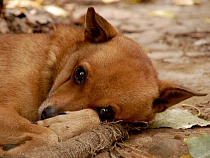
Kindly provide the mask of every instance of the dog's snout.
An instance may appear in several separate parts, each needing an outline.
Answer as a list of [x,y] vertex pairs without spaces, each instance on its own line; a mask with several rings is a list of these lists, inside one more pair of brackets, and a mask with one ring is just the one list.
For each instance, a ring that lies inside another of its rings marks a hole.
[[41,120],[42,120],[53,117],[57,115],[58,115],[56,111],[56,109],[51,106],[49,106],[45,108],[42,112],[41,116]]

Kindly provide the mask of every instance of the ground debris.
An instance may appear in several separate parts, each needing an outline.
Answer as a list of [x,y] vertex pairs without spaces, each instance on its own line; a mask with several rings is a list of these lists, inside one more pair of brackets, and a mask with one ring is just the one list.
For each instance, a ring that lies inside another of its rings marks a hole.
[[[53,30],[53,26],[54,18],[51,14],[43,10],[41,10],[37,8],[31,7],[27,7],[29,8],[21,9],[5,9],[4,12],[4,19],[0,19],[0,20],[4,20],[6,24],[5,24],[3,28],[1,28],[0,33],[33,33],[50,32],[50,30]],[[4,31],[6,29],[7,27],[7,31]]]

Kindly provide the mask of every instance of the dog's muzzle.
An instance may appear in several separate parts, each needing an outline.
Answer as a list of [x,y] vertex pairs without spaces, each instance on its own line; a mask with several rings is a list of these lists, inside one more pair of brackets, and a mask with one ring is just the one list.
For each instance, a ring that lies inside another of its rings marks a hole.
[[46,107],[42,112],[41,115],[41,120],[42,120],[53,117],[58,115],[56,111],[56,109],[51,106]]
[[55,109],[51,108],[53,107],[48,105],[51,105],[49,104],[49,100],[45,100],[47,101],[44,101],[41,105],[38,110],[38,119],[41,120],[42,118],[42,120],[47,118],[47,117],[51,115],[52,118],[53,116],[52,115],[56,116],[54,115],[56,114],[52,114],[55,113]]
[[41,120],[42,120],[53,117],[59,115],[63,115],[67,113],[65,112],[59,112],[58,114],[58,110],[52,106],[51,105],[53,104],[50,104],[50,100],[48,99],[42,103],[38,110],[38,119]]

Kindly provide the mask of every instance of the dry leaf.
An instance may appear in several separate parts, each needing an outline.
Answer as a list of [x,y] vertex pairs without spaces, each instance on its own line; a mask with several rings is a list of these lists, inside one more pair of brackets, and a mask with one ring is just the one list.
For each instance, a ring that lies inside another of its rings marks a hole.
[[5,19],[1,19],[0,17],[0,33],[4,33],[2,34],[7,33],[9,33],[9,30],[8,25]]
[[26,14],[27,19],[30,23],[34,25],[38,23],[40,24],[44,24],[51,23],[53,20],[51,15],[49,15],[51,14],[43,10],[33,9],[28,12],[24,12],[25,16]]
[[194,158],[190,155],[192,154],[187,154],[189,155],[183,155],[179,158]]
[[42,7],[40,3],[38,1],[24,0],[7,0],[9,1],[5,1],[6,7],[6,8],[10,8],[11,10],[11,8],[24,7],[32,7],[41,8]]
[[210,121],[208,121],[201,119],[196,116],[195,116],[188,111],[188,110],[177,109],[173,109],[171,110],[167,110],[164,112],[156,114],[156,115],[153,121],[150,122],[149,127],[150,128],[151,128],[170,127],[176,129],[185,129],[190,128],[193,126],[197,125],[201,126],[205,126],[210,125]]
[[191,154],[193,158],[209,158],[210,156],[210,135],[202,135],[198,137],[196,137],[188,138],[184,140],[188,145],[190,154]]
[[120,2],[120,0],[101,0],[106,4],[108,4]]
[[142,48],[145,53],[149,53],[150,52],[149,49],[143,48]]
[[210,18],[206,18],[208,17],[204,18],[203,17],[203,21],[207,23],[210,23]]
[[150,17],[151,15],[153,17],[154,16],[166,18],[175,18],[176,15],[170,12],[162,10],[155,10],[157,11],[152,11],[148,13]]
[[188,6],[196,4],[200,4],[201,2],[201,0],[173,0],[173,4],[177,5]]
[[43,7],[45,8],[44,9],[50,13],[56,16],[60,16],[65,18],[67,15],[68,14],[67,11],[59,7],[52,5],[48,5]]

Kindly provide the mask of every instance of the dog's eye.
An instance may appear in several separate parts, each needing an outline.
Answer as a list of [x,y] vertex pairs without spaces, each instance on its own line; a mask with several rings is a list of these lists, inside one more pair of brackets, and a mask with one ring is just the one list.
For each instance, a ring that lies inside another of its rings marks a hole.
[[102,121],[106,120],[111,121],[114,117],[114,112],[111,107],[106,107],[108,108],[104,108],[100,109],[99,114],[99,116]]
[[85,69],[81,66],[80,66],[76,68],[74,72],[74,79],[77,84],[83,84],[84,81],[86,77],[86,73]]

